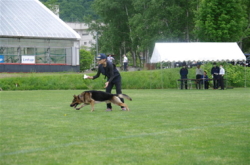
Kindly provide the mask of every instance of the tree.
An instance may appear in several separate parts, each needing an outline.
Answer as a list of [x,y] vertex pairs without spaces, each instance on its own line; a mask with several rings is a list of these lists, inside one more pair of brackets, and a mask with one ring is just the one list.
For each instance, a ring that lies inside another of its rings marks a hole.
[[245,35],[243,32],[247,25],[246,12],[245,5],[243,5],[242,0],[202,0],[199,8],[197,12],[195,33],[197,34],[197,39],[201,41],[210,42],[233,42],[240,41],[241,37]]
[[86,69],[90,69],[91,67],[92,62],[94,57],[91,53],[83,49],[80,49],[80,71],[85,71]]
[[241,39],[241,45],[242,51],[246,53],[250,53],[250,45],[249,47],[250,43],[250,1],[248,0],[243,0],[244,5],[245,3],[247,13],[248,21],[247,25],[243,33],[244,33],[244,35]]
[[98,46],[100,46],[99,52],[101,51],[105,53],[111,53],[116,55],[120,55],[120,57],[130,49],[131,41],[129,37],[129,30],[127,13],[126,8],[128,8],[132,9],[132,7],[130,7],[131,1],[132,0],[95,0],[93,6],[93,7],[95,11],[99,17],[95,21],[89,20],[89,25],[92,31],[97,31],[100,37],[98,39]]
[[129,22],[131,29],[130,35],[133,40],[134,47],[137,47],[139,52],[143,52],[142,54],[144,60],[149,61],[149,54],[151,54],[153,50],[155,42],[174,42],[189,41],[193,39],[191,32],[194,26],[193,21],[194,16],[193,12],[195,5],[196,1],[190,0],[168,0],[170,1],[162,0],[155,1],[147,0],[133,0],[133,6],[135,9],[134,15],[130,16]]
[[69,0],[40,0],[44,5],[54,12],[56,8],[55,9],[55,5],[59,5],[59,10],[60,18],[65,21],[68,22],[84,22],[84,17],[88,15],[92,15],[93,17],[97,17],[96,16],[91,8],[91,6],[94,0],[73,0],[75,1]]
[[[218,42],[238,42],[244,52],[250,52],[249,44],[250,44],[250,0],[160,0],[75,0],[39,0],[49,4],[60,4],[60,17],[65,21],[73,21],[84,22],[88,24],[91,32],[98,32],[98,52],[109,53],[121,56],[125,53],[132,59],[133,67],[142,63],[137,61],[143,59],[148,61],[153,50],[155,42],[186,42],[195,41]],[[117,61],[120,58],[116,56]]]
[[43,2],[43,4],[53,12],[56,13],[58,2],[58,0],[39,0]]

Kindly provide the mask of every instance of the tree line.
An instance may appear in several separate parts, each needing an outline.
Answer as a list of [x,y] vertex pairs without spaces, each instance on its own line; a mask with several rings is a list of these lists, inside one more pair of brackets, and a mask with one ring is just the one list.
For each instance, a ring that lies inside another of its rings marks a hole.
[[91,32],[97,32],[98,36],[98,50],[101,52],[118,55],[117,57],[122,57],[123,54],[128,54],[130,61],[130,65],[139,66],[144,62],[148,61],[153,50],[155,42],[237,42],[244,53],[250,53],[250,0],[159,0],[72,0],[40,0],[47,4],[59,4],[60,8],[60,17],[65,21],[71,21],[72,20],[88,24]]

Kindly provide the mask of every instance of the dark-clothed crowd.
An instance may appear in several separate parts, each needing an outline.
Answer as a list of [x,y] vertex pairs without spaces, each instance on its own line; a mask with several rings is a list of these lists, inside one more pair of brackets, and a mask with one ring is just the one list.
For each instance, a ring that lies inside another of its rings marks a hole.
[[221,64],[219,68],[216,63],[213,63],[213,67],[211,69],[211,75],[212,77],[210,80],[207,74],[207,71],[203,71],[200,67],[202,65],[198,64],[197,63],[195,79],[188,79],[188,69],[185,62],[182,64],[182,68],[180,70],[180,79],[181,83],[180,85],[180,89],[188,89],[188,80],[193,80],[195,81],[196,89],[202,89],[204,85],[204,89],[209,89],[209,81],[211,80],[213,85],[212,84],[213,89],[219,89],[224,90],[224,80],[225,70]]

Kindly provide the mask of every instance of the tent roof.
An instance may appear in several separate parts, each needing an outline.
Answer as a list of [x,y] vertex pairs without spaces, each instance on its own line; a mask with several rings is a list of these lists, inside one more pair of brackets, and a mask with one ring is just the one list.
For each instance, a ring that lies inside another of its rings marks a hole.
[[151,63],[166,62],[172,62],[193,61],[245,61],[246,59],[245,55],[243,53],[237,44],[238,43],[232,42],[222,43],[212,42],[206,43],[208,42],[189,42],[187,43],[155,43],[154,51],[150,60]]
[[71,39],[75,39],[79,40],[80,38],[79,34],[77,33],[52,12],[40,2],[37,0],[0,0],[0,37],[16,37],[39,38],[50,38]]

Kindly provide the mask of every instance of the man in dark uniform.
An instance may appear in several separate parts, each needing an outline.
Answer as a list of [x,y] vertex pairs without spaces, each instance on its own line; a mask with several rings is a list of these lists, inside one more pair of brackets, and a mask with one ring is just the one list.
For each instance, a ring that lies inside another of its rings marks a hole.
[[[92,77],[93,76],[89,76],[88,79],[93,79],[93,80],[99,77],[101,73],[102,74],[106,76],[104,77],[108,79],[107,80],[105,83],[106,92],[109,93],[111,93],[111,91],[114,85],[116,88],[116,94],[122,94],[121,85],[121,76],[115,65],[111,62],[107,60],[107,58],[105,54],[99,54],[97,58],[98,62],[98,71],[96,75]],[[112,108],[111,103],[107,103],[107,110],[105,111],[112,111]],[[126,111],[126,108],[121,106],[122,110]],[[124,103],[124,99],[122,98],[120,98],[123,103]]]
[[216,64],[217,63],[213,63],[213,66],[211,70],[211,74],[213,78],[213,87],[214,89],[218,89],[219,85],[219,77],[218,77],[220,69]]
[[185,89],[187,89],[187,81],[188,69],[186,67],[186,63],[183,63],[181,70],[180,68],[181,82],[181,89],[183,89],[183,84],[185,84]]

